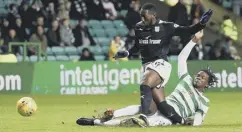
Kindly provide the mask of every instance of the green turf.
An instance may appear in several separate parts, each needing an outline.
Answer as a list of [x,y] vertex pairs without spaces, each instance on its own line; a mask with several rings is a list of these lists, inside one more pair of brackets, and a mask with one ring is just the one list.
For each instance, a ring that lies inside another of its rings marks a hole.
[[21,117],[16,111],[16,102],[20,97],[28,95],[0,95],[0,132],[113,132],[111,131],[120,132],[134,132],[138,131],[157,132],[155,131],[164,132],[212,132],[216,131],[221,132],[242,132],[242,93],[208,93],[207,95],[210,99],[211,103],[209,112],[204,123],[202,127],[186,127],[182,126],[147,128],[132,128],[110,127],[82,127],[75,124],[75,121],[78,117],[83,116],[91,117],[94,113],[94,110],[99,110],[105,108],[120,108],[132,104],[139,104],[139,98],[138,94],[129,95],[87,96],[79,95],[81,96],[32,96],[36,101],[38,105],[38,110],[35,116],[29,117]]

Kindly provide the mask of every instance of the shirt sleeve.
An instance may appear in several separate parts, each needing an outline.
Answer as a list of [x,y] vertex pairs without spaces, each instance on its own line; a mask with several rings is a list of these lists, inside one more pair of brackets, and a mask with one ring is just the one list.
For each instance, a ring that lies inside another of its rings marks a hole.
[[196,33],[206,27],[206,25],[201,25],[203,24],[198,23],[194,25],[186,26],[181,26],[177,24],[173,23],[170,23],[170,28],[173,28],[171,29],[173,32],[173,36],[183,36],[184,34],[191,35],[195,34]]
[[187,65],[187,60],[190,54],[190,53],[195,45],[197,44],[192,41],[190,41],[183,49],[178,56],[178,77],[181,79],[186,75],[188,74]]
[[204,120],[209,108],[209,101],[207,101],[203,99],[199,100],[201,101],[201,103],[196,111],[194,118],[194,123],[193,124],[194,126],[198,126],[201,125]]
[[136,39],[135,42],[134,46],[130,49],[128,50],[130,55],[134,54],[138,52],[139,52],[138,43],[137,45],[138,41]]
[[[131,47],[128,51],[130,56],[131,55],[139,52],[139,46],[138,45],[139,41],[137,37],[135,39],[135,43],[133,47]],[[137,35],[137,25],[135,28],[135,35]]]
[[198,126],[202,125],[202,123],[204,120],[209,108],[207,106],[206,111],[204,108],[203,110],[199,109],[196,111],[194,118],[193,126]]

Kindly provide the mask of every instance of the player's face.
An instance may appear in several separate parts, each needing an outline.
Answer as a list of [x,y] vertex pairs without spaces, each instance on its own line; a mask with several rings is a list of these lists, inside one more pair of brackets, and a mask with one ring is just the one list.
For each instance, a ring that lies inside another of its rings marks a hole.
[[144,11],[141,10],[140,15],[141,15],[141,19],[146,26],[148,26],[152,24],[152,19],[154,18],[154,14],[151,13],[146,10]]
[[209,75],[205,72],[203,71],[199,71],[201,72],[198,72],[194,80],[194,86],[197,88],[207,88],[208,86]]

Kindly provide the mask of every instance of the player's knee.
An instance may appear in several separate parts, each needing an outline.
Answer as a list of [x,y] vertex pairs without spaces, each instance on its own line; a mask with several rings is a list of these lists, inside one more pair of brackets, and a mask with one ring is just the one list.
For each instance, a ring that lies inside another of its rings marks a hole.
[[150,79],[146,77],[144,77],[141,82],[141,85],[144,85],[149,87],[152,88],[152,83]]
[[152,89],[150,88],[152,88],[150,84],[145,82],[142,82],[140,86],[141,89],[146,88]]
[[155,87],[156,86],[159,84],[156,85],[156,83],[153,79],[152,81],[152,78],[146,78],[142,81],[141,85],[145,85],[150,87],[151,88]]
[[153,88],[162,83],[163,81],[161,77],[160,76],[156,77],[149,76],[151,77],[144,77],[144,79],[143,79],[141,84],[144,85],[151,86],[149,87]]
[[154,80],[154,73],[153,75],[151,70],[149,70],[145,73],[144,73],[142,81],[143,86],[144,85],[151,85],[152,83],[153,78]]

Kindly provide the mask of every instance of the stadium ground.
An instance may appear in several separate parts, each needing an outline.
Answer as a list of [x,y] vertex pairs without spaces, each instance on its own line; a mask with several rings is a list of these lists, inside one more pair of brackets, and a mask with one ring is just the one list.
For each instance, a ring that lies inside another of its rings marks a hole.
[[180,126],[172,127],[140,128],[132,128],[110,127],[82,127],[75,124],[76,119],[81,116],[85,116],[89,117],[95,115],[93,110],[100,110],[104,108],[120,108],[131,104],[135,104],[139,103],[139,98],[138,94],[128,95],[86,96],[32,96],[36,101],[38,105],[38,111],[35,116],[29,117],[21,117],[16,111],[16,102],[20,97],[29,95],[6,95],[0,94],[0,132],[115,132],[183,132],[242,132],[242,93],[207,93],[207,95],[210,99],[211,103],[209,112],[204,123],[202,127],[188,127]]

